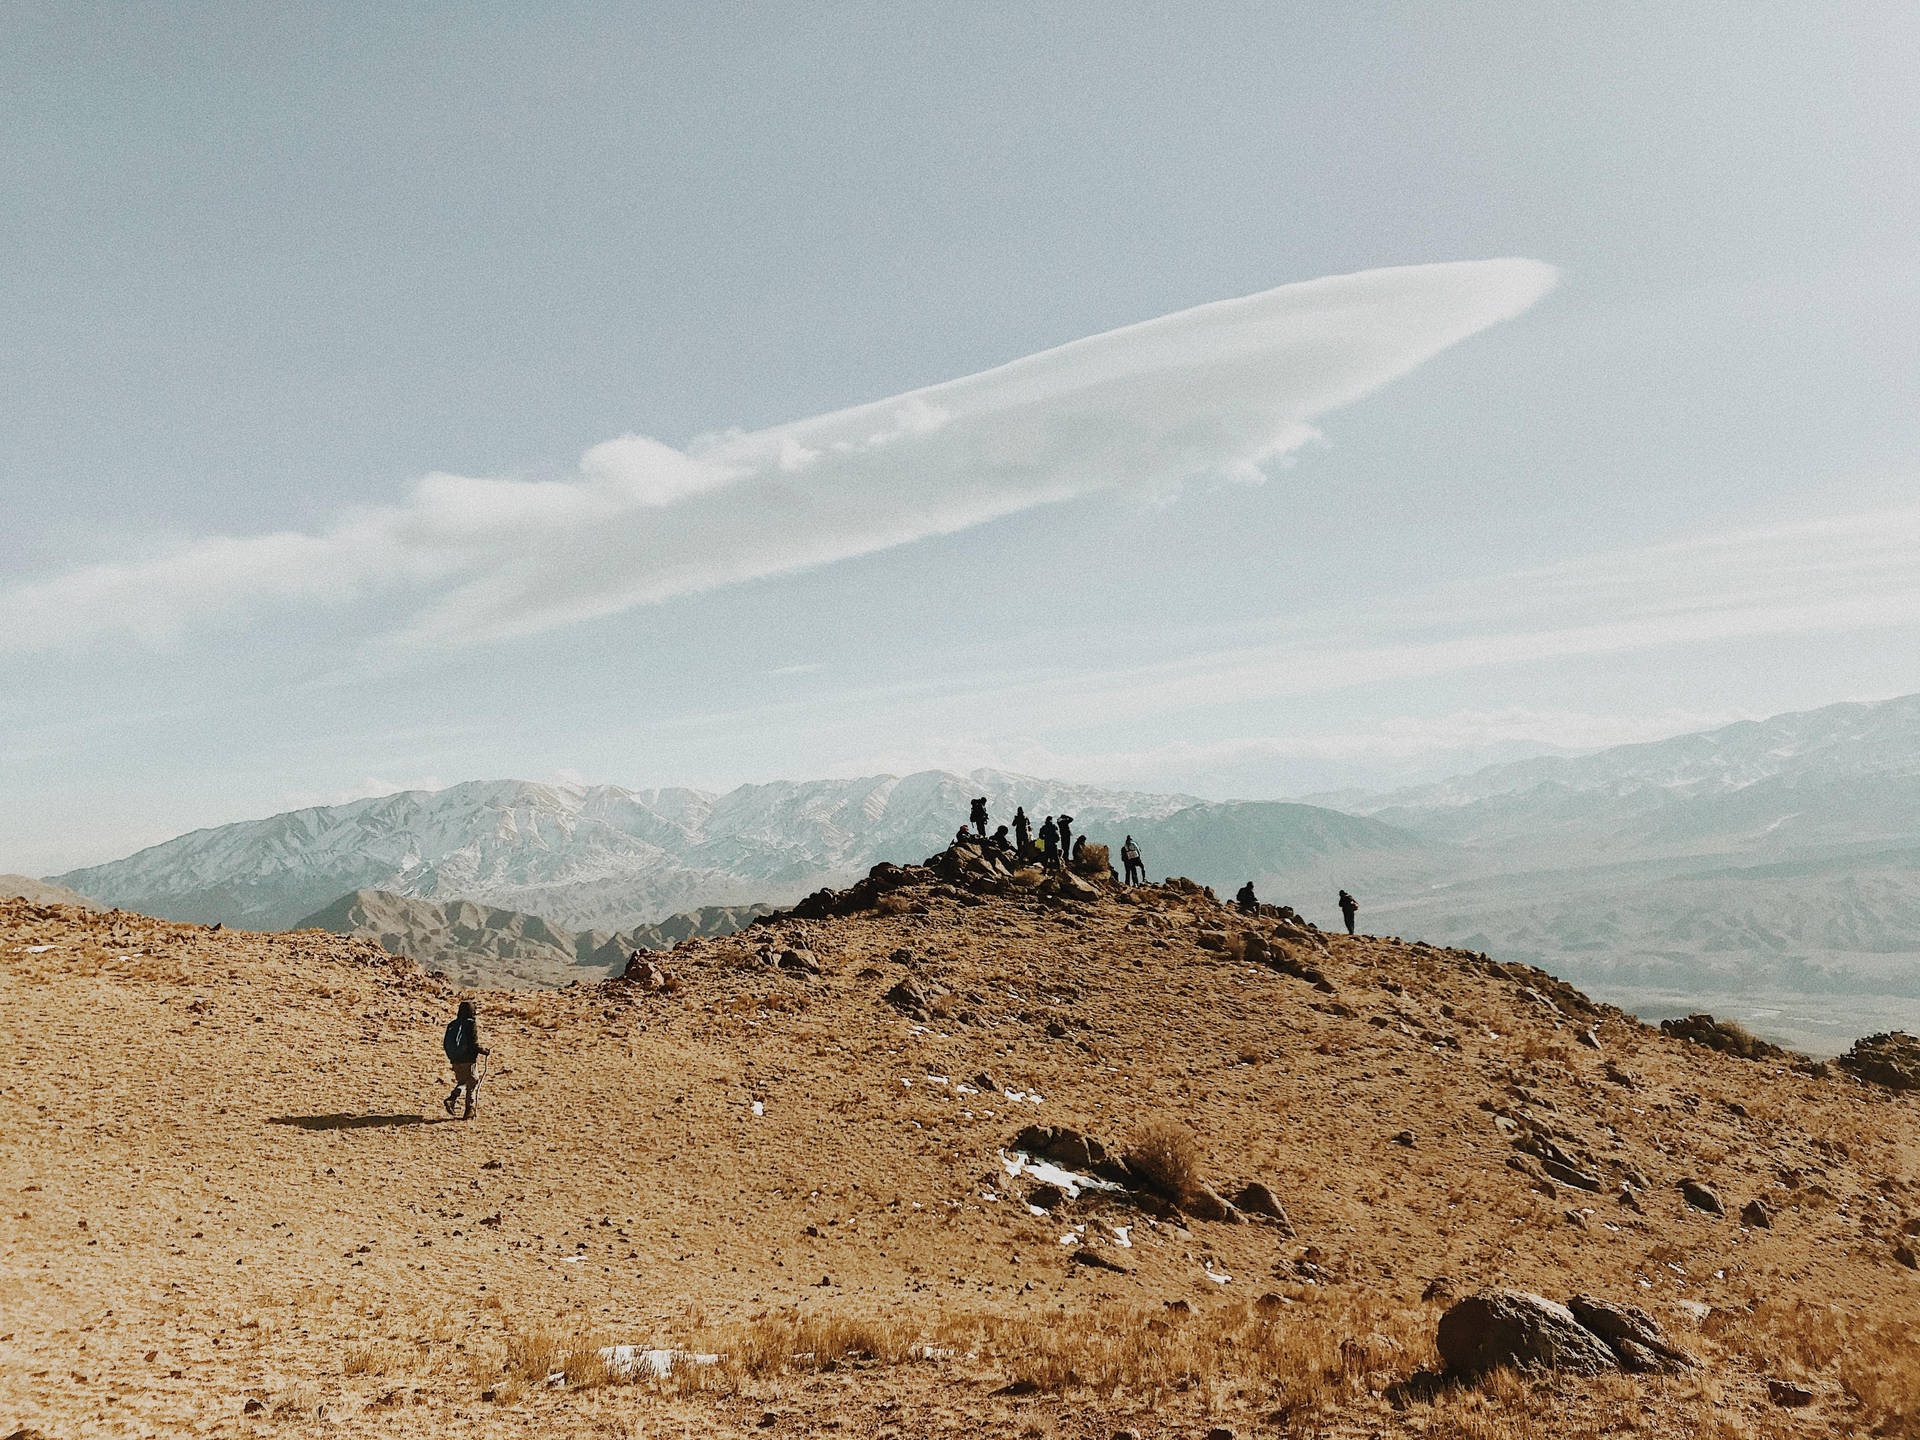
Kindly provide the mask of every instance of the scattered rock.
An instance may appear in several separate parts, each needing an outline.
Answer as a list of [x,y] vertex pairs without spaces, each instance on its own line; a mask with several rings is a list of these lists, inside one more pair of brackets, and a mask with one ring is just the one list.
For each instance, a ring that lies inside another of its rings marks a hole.
[[1897,1262],[1909,1269],[1920,1270],[1920,1252],[1916,1252],[1914,1247],[1904,1242],[1899,1242],[1894,1245],[1893,1256]]
[[1609,1344],[1624,1369],[1638,1373],[1672,1373],[1697,1365],[1695,1358],[1665,1341],[1658,1322],[1646,1311],[1630,1304],[1609,1302],[1586,1295],[1576,1295],[1570,1299],[1568,1307],[1577,1322]]
[[629,961],[623,973],[626,980],[638,984],[642,989],[650,991],[662,991],[672,988],[672,978],[665,969],[636,951]]
[[1233,1198],[1233,1205],[1246,1213],[1263,1217],[1277,1222],[1284,1234],[1291,1236],[1294,1232],[1287,1212],[1277,1196],[1268,1186],[1259,1182],[1251,1182],[1240,1189]]
[[1697,1013],[1681,1019],[1670,1019],[1660,1022],[1662,1034],[1754,1061],[1788,1057],[1789,1052],[1780,1047],[1761,1040],[1736,1022],[1716,1020],[1711,1014]]
[[886,1002],[916,1021],[925,1022],[933,1018],[932,1009],[938,988],[924,986],[918,981],[910,977],[898,981],[885,995]]
[[251,1415],[262,1413],[266,1408],[264,1402],[256,1397],[249,1397],[243,1405],[243,1413]]
[[1594,1028],[1590,1027],[1579,1033],[1577,1037],[1579,1043],[1597,1051],[1603,1048]]
[[1416,1144],[1416,1138],[1412,1130],[1403,1130],[1393,1137],[1394,1143],[1412,1149]]
[[1062,1189],[1052,1184],[1043,1183],[1033,1187],[1027,1191],[1027,1200],[1030,1205],[1049,1212],[1066,1203],[1067,1197]]
[[1768,1396],[1775,1405],[1787,1408],[1800,1408],[1810,1405],[1815,1398],[1812,1391],[1795,1383],[1774,1379],[1768,1379]]
[[791,948],[781,951],[778,960],[779,968],[815,975],[823,973],[823,968],[812,950],[801,948]]
[[1427,1282],[1422,1291],[1421,1297],[1422,1301],[1451,1301],[1454,1297],[1452,1282],[1446,1277],[1435,1277]]
[[1229,1222],[1235,1218],[1237,1213],[1232,1205],[1205,1184],[1195,1184],[1183,1199],[1183,1208],[1197,1219],[1216,1222]]
[[1838,1058],[1836,1063],[1861,1079],[1899,1091],[1920,1090],[1920,1040],[1904,1032],[1888,1032],[1859,1039],[1847,1054]]
[[1721,1218],[1725,1213],[1723,1204],[1715,1191],[1702,1182],[1692,1179],[1682,1179],[1677,1186],[1688,1206]]
[[1235,1432],[1231,1427],[1217,1426],[1212,1428],[1207,1432],[1206,1440],[1235,1440]]
[[1126,1267],[1087,1247],[1081,1247],[1075,1251],[1071,1257],[1071,1263],[1124,1275],[1131,1273]]
[[1470,1296],[1454,1304],[1440,1319],[1436,1336],[1439,1351],[1449,1370],[1471,1377],[1503,1365],[1523,1370],[1561,1370],[1590,1376],[1619,1368],[1611,1349],[1597,1336],[1579,1323],[1568,1308],[1533,1293],[1493,1288]]
[[1750,1228],[1772,1228],[1773,1214],[1762,1199],[1755,1198],[1745,1203],[1740,1212],[1740,1222]]

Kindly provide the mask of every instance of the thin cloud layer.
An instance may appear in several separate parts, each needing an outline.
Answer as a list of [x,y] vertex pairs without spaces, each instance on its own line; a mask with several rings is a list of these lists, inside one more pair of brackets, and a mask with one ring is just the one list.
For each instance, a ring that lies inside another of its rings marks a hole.
[[402,642],[466,644],[522,636],[672,598],[848,559],[1105,490],[1167,495],[1200,478],[1258,481],[1266,465],[1315,436],[1310,421],[1383,385],[1472,333],[1523,311],[1553,287],[1556,271],[1537,261],[1510,259],[1377,270],[1295,284],[1126,327],[902,396],[750,434],[729,434],[680,450],[641,436],[623,436],[588,450],[574,479],[539,481],[429,474],[399,504],[348,511],[319,533],[205,537],[138,563],[96,565],[0,591],[0,648],[38,651],[115,633],[159,644],[200,623],[249,623],[279,604],[340,606],[381,600],[380,626]]

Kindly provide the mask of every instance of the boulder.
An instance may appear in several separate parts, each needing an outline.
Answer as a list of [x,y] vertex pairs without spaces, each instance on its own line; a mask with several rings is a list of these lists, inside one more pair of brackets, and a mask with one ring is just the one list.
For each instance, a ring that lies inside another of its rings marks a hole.
[[815,975],[821,974],[823,968],[813,951],[803,948],[789,948],[781,951],[777,962],[780,968]]
[[1717,1217],[1723,1217],[1725,1213],[1724,1205],[1715,1191],[1702,1182],[1692,1179],[1683,1179],[1677,1185],[1682,1197],[1689,1206]]
[[885,995],[886,1002],[910,1017],[923,1022],[931,1019],[936,987],[924,986],[910,976],[897,982]]
[[1674,1373],[1697,1364],[1695,1358],[1666,1341],[1656,1320],[1645,1310],[1630,1304],[1609,1302],[1582,1294],[1570,1298],[1568,1309],[1582,1326],[1600,1337],[1613,1350],[1623,1369],[1639,1373]]
[[1811,1405],[1815,1397],[1811,1390],[1795,1383],[1774,1379],[1768,1379],[1768,1396],[1775,1405],[1787,1408],[1801,1408]]
[[1898,1091],[1920,1090],[1920,1040],[1903,1032],[1889,1032],[1866,1037],[1857,1041],[1846,1055],[1839,1057],[1837,1063],[1859,1078]]
[[661,966],[636,951],[629,960],[622,977],[646,990],[658,991],[670,988],[672,982],[669,973]]
[[1091,1268],[1099,1269],[1123,1275],[1131,1273],[1126,1267],[1090,1248],[1083,1246],[1075,1251],[1070,1258],[1072,1263]]
[[1066,1203],[1068,1197],[1062,1189],[1050,1183],[1041,1183],[1029,1189],[1026,1196],[1028,1204],[1045,1211],[1051,1211]]
[[1231,1222],[1238,1215],[1231,1204],[1205,1184],[1196,1184],[1183,1199],[1183,1208],[1196,1219],[1219,1222]]
[[1747,1202],[1740,1211],[1740,1219],[1742,1224],[1750,1228],[1771,1228],[1773,1217],[1772,1212],[1761,1199],[1756,1198]]
[[1577,1321],[1570,1309],[1533,1293],[1507,1289],[1488,1289],[1462,1299],[1442,1314],[1437,1330],[1437,1347],[1449,1370],[1471,1377],[1504,1365],[1523,1370],[1559,1370],[1590,1376],[1618,1369],[1618,1362],[1607,1344]]
[[1244,1212],[1273,1220],[1289,1235],[1293,1234],[1293,1228],[1284,1207],[1275,1193],[1263,1183],[1251,1182],[1240,1189],[1233,1199],[1233,1204]]

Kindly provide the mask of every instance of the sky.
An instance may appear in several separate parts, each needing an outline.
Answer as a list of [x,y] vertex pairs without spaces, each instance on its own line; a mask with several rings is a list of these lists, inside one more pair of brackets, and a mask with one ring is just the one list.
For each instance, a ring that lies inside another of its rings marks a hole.
[[1901,4],[851,6],[25,4],[0,12],[0,870],[49,875],[208,825],[413,786],[502,777],[703,785],[984,765],[1133,788],[1267,799],[1428,779],[1519,755],[1651,739],[1747,717],[1920,690],[1920,171],[1920,12]]

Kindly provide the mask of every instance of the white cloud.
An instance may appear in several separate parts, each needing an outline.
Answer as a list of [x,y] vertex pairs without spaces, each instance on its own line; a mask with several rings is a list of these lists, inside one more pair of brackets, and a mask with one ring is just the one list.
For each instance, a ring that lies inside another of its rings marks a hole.
[[1556,272],[1535,260],[1496,260],[1378,270],[1290,285],[1116,330],[920,391],[752,434],[710,436],[684,452],[641,436],[624,436],[588,450],[574,479],[539,481],[428,474],[401,503],[347,512],[319,533],[204,537],[149,558],[96,565],[0,591],[0,649],[40,650],[117,632],[158,644],[217,616],[246,621],[282,603],[340,606],[384,595],[404,606],[400,639],[462,644],[524,635],[687,594],[834,562],[1104,490],[1163,496],[1200,477],[1249,480],[1315,435],[1310,420],[1379,387],[1472,333],[1523,311],[1553,286]]

